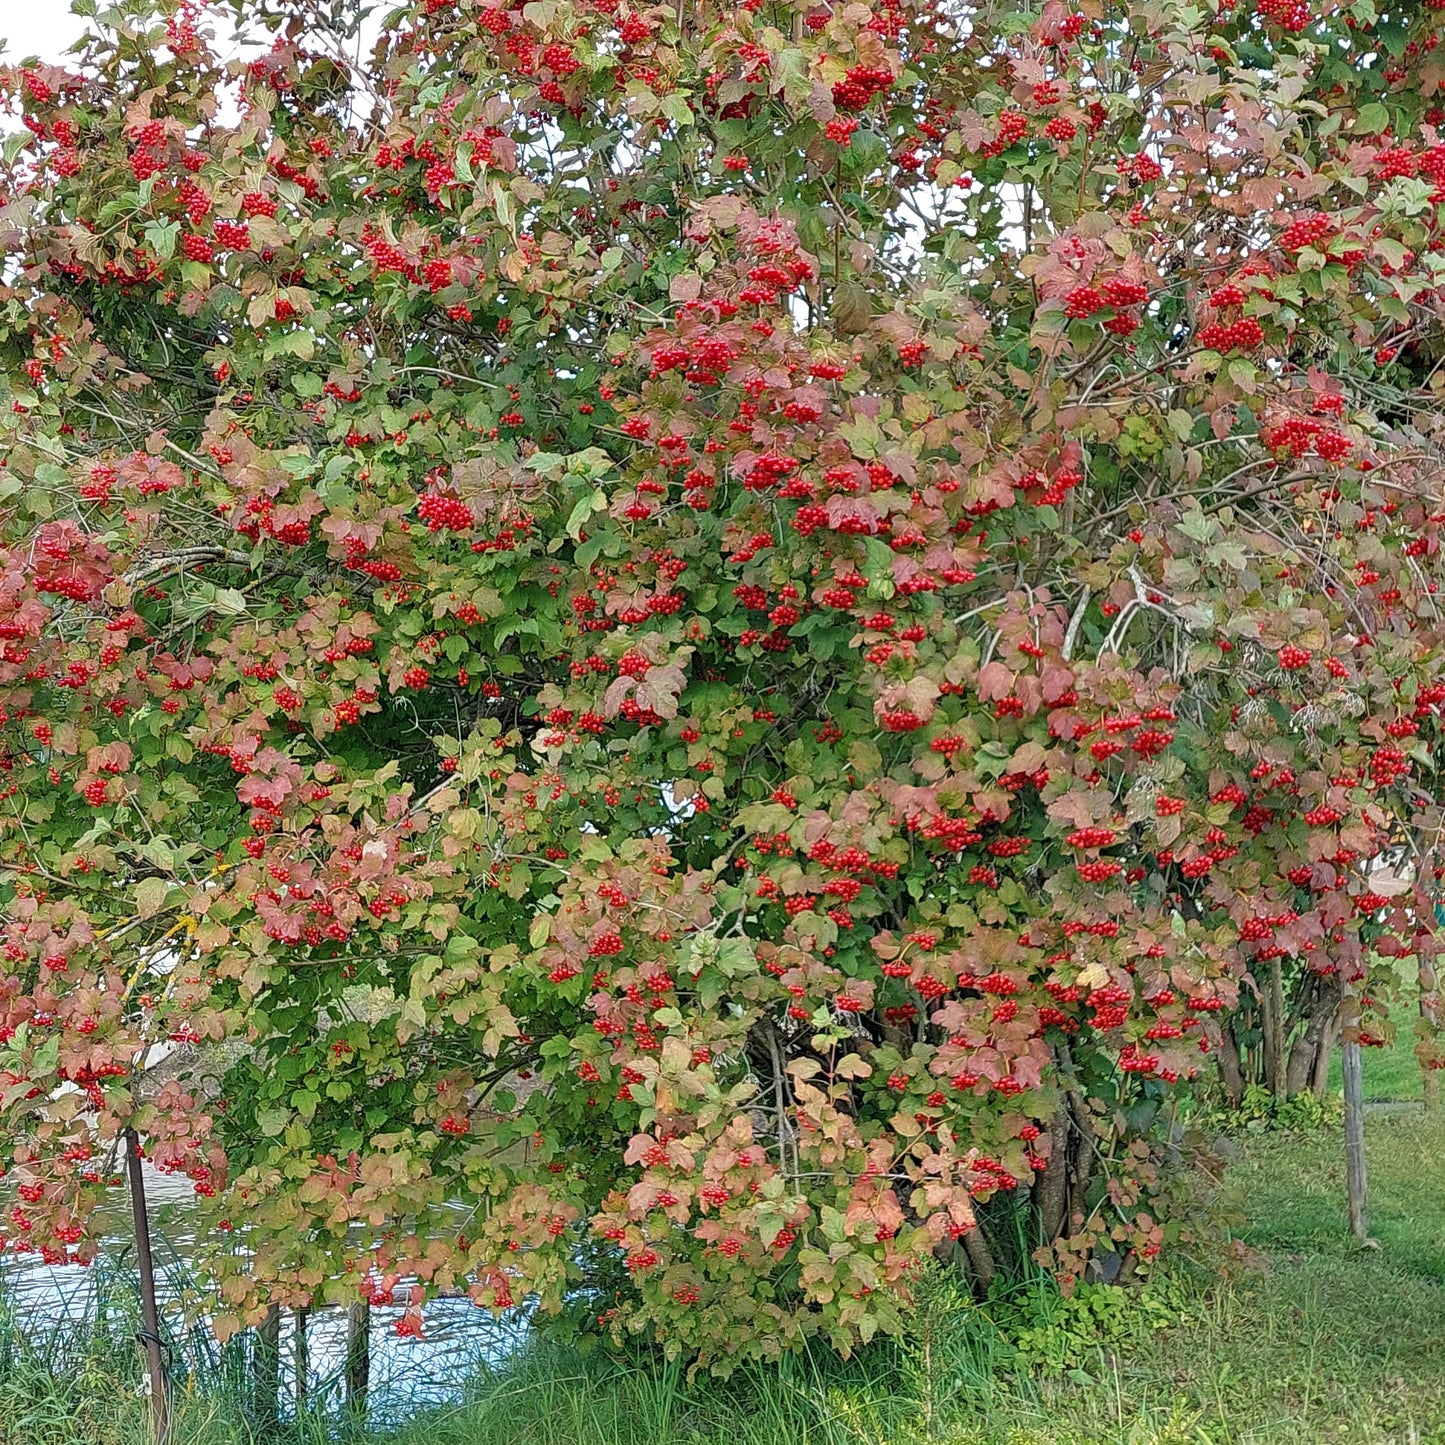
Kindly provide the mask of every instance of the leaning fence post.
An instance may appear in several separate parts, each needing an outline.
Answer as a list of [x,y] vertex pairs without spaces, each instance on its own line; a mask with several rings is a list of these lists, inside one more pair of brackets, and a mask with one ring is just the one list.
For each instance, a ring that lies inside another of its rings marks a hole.
[[298,1421],[306,1408],[309,1390],[309,1346],[307,1330],[310,1311],[303,1307],[295,1310],[293,1316],[293,1362],[295,1378],[295,1411]]
[[1344,1092],[1344,1130],[1348,1204],[1350,1228],[1356,1239],[1363,1243],[1368,1237],[1366,1206],[1367,1194],[1361,1047],[1352,1025],[1342,1046],[1342,1069]]
[[278,1402],[280,1367],[280,1340],[281,1312],[279,1306],[272,1304],[257,1331],[254,1365],[254,1390],[253,1411],[262,1425],[274,1425],[278,1419]]
[[[1419,1012],[1427,1027],[1428,1032],[1433,1033],[1440,1014],[1440,1005],[1437,992],[1438,984],[1433,958],[1429,957],[1422,951],[1418,958],[1418,968]],[[1438,1104],[1439,1094],[1439,1082],[1436,1070],[1427,1067],[1423,1071],[1424,1076],[1422,1087],[1424,1106],[1427,1112],[1433,1112]],[[1435,915],[1437,924],[1445,924],[1445,911],[1437,905]]]
[[365,1420],[369,1382],[370,1304],[364,1301],[349,1306],[345,1370],[347,1409],[359,1420]]
[[139,1139],[134,1128],[128,1127],[124,1132],[140,1288],[142,1327],[136,1338],[144,1348],[147,1361],[147,1389],[156,1445],[165,1445],[169,1428],[168,1406],[162,1342],[160,1331],[153,1260]]

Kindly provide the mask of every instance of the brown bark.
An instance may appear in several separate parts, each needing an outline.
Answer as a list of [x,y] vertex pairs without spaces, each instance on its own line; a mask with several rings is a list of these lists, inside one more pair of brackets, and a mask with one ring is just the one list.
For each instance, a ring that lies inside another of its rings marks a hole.
[[1087,1211],[1087,1193],[1095,1162],[1093,1126],[1081,1102],[1071,1101],[1071,1117],[1073,1125],[1073,1135],[1069,1151],[1069,1172],[1067,1192],[1067,1215],[1065,1233],[1070,1232],[1076,1221],[1082,1221]]
[[1283,995],[1281,961],[1277,958],[1269,960],[1269,976],[1267,988],[1260,998],[1264,1038],[1264,1082],[1271,1095],[1277,1098],[1286,1098],[1285,1029],[1285,1009]]
[[1072,1133],[1069,1110],[1063,1105],[1050,1123],[1050,1152],[1047,1166],[1034,1184],[1033,1203],[1043,1245],[1051,1244],[1061,1233],[1067,1221],[1069,1166],[1069,1149]]
[[1316,1058],[1310,1085],[1312,1092],[1317,1099],[1323,1099],[1328,1087],[1329,1066],[1340,1032],[1340,1020],[1338,1009],[1331,1019],[1326,1034]]
[[1314,997],[1308,1023],[1303,1033],[1296,1037],[1290,1049],[1285,1078],[1285,1098],[1292,1097],[1310,1087],[1317,1071],[1319,1057],[1322,1051],[1328,1056],[1328,1047],[1332,1034],[1332,1028],[1339,1001],[1339,991],[1337,986],[1332,989],[1321,987]]
[[996,1274],[996,1268],[991,1250],[981,1230],[976,1225],[963,1235],[962,1241],[976,1285],[977,1292],[981,1295],[986,1294]]
[[1064,1134],[1067,1142],[1064,1154],[1067,1159],[1064,1213],[1060,1227],[1046,1242],[1071,1232],[1076,1217],[1082,1219],[1086,1206],[1086,1195],[1094,1163],[1094,1129],[1085,1100],[1079,1088],[1071,1052],[1066,1039],[1053,1046],[1054,1059],[1064,1088]]
[[1226,1026],[1221,1032],[1221,1039],[1215,1055],[1227,1102],[1230,1108],[1238,1108],[1242,1103],[1246,1086],[1242,1061],[1237,1043],[1230,1028]]
[[142,1328],[136,1340],[143,1345],[147,1360],[147,1385],[155,1445],[166,1445],[169,1435],[169,1408],[162,1339],[160,1329],[149,1219],[142,1166],[142,1152],[139,1137],[134,1128],[127,1128],[124,1133],[141,1302]]

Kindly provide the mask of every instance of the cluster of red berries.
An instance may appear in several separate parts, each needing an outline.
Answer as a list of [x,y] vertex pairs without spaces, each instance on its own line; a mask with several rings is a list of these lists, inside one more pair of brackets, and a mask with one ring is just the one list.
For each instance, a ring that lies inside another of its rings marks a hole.
[[1148,299],[1148,289],[1144,284],[1121,276],[1116,276],[1105,279],[1099,288],[1106,303],[1111,307],[1120,308],[1141,304]]
[[883,711],[879,716],[879,723],[885,731],[893,733],[911,732],[926,726],[926,720],[921,718],[910,709],[904,708]]
[[1410,770],[1410,761],[1404,752],[1395,746],[1387,746],[1378,747],[1372,755],[1368,765],[1371,778],[1375,785],[1380,787],[1389,786]]
[[88,580],[78,575],[56,576],[52,574],[39,577],[35,580],[36,591],[61,596],[73,601],[84,602],[92,601],[97,593],[96,587]]
[[250,234],[248,225],[244,220],[218,219],[213,223],[213,232],[216,242],[225,248],[236,251],[247,251],[250,246]]
[[[1282,250],[1294,252],[1316,245],[1330,235],[1334,225],[1327,216],[1319,215],[1294,221],[1281,232],[1277,242]],[[1261,0],[1261,6],[1269,0]]]
[[580,68],[581,62],[570,46],[562,43],[554,43],[546,46],[541,53],[542,63],[559,76],[570,76]]
[[996,135],[981,148],[981,154],[988,157],[998,156],[1024,138],[1028,131],[1028,118],[1023,112],[1006,109],[1000,113]]
[[1354,445],[1349,438],[1311,418],[1291,418],[1272,427],[1262,434],[1265,446],[1271,451],[1299,459],[1312,449],[1321,459],[1334,463],[1343,461]]
[[1252,350],[1264,341],[1264,331],[1258,320],[1252,317],[1245,317],[1230,323],[1212,322],[1202,328],[1199,333],[1200,344],[1214,351]]
[[859,65],[849,69],[844,79],[833,86],[832,97],[834,104],[842,109],[855,111],[863,109],[874,97],[890,89],[894,83],[894,77],[889,69]]
[[1130,1043],[1121,1050],[1118,1063],[1119,1069],[1125,1073],[1152,1074],[1159,1070],[1161,1060],[1158,1055],[1140,1053],[1137,1044]]
[[1065,296],[1065,314],[1072,319],[1085,319],[1106,307],[1107,303],[1101,291],[1092,286],[1077,286]]
[[436,494],[427,494],[421,498],[417,508],[418,517],[425,522],[432,533],[443,530],[466,531],[473,527],[475,518],[471,509],[457,498]]
[[1287,33],[1297,34],[1305,30],[1314,17],[1305,0],[1256,0],[1256,12],[1264,21],[1274,23]]

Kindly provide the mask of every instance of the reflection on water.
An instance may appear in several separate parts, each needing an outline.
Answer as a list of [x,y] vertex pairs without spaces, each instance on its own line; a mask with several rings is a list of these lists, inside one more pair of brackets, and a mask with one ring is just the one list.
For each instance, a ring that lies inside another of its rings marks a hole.
[[[426,1331],[423,1339],[397,1337],[395,1329],[402,1307],[371,1308],[369,1415],[379,1425],[404,1418],[418,1407],[458,1400],[481,1363],[495,1363],[519,1342],[526,1327],[520,1322],[499,1323],[465,1299],[438,1299],[425,1306]],[[0,1256],[0,1294],[21,1337],[61,1352],[84,1325],[110,1325],[118,1338],[132,1331],[136,1297],[133,1238],[127,1192],[119,1188],[103,1210],[104,1238],[101,1255],[93,1266],[47,1265],[32,1255]],[[201,1320],[187,1317],[180,1301],[196,1287],[190,1263],[197,1243],[191,1181],[158,1173],[148,1163],[144,1166],[160,1307],[172,1371],[179,1377],[215,1373],[224,1354]],[[345,1309],[325,1308],[309,1314],[303,1351],[298,1351],[293,1316],[283,1315],[280,1349],[281,1409],[289,1414],[295,1399],[298,1356],[306,1370],[303,1394],[314,1408],[333,1409],[340,1405],[348,1326]]]

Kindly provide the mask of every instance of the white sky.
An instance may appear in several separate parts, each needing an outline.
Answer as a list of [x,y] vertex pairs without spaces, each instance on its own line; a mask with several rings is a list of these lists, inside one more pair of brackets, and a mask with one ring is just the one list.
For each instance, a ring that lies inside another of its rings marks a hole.
[[4,42],[2,54],[9,61],[34,55],[51,62],[59,61],[65,51],[84,31],[85,19],[69,13],[68,0],[0,0],[0,39]]

